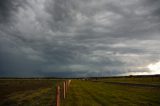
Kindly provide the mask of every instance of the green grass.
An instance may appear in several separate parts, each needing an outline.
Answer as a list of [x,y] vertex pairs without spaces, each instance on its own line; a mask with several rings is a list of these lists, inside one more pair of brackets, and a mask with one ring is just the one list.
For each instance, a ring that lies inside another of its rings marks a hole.
[[55,105],[55,89],[56,81],[54,80],[33,80],[35,79],[26,80],[20,79],[22,80],[0,80],[0,96],[1,100],[0,102],[0,106],[48,106]]
[[160,96],[160,88],[142,87],[135,87],[129,86],[117,85],[107,84],[102,82],[98,82],[84,81],[75,80],[71,82],[70,88],[66,99],[62,101],[61,105],[64,106],[159,106],[160,104],[160,100],[159,102]]

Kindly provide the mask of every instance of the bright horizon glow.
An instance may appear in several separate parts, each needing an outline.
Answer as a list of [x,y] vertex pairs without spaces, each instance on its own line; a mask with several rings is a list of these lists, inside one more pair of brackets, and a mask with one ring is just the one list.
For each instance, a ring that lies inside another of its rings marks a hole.
[[147,67],[151,72],[151,73],[156,74],[160,74],[160,61],[156,63],[149,64]]

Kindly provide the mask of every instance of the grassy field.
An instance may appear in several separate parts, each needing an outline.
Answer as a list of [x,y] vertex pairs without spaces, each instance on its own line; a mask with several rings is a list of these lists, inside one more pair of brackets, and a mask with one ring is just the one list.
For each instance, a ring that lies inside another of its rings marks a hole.
[[[121,77],[119,78],[109,78],[94,80],[96,79],[84,81],[86,80],[72,80],[72,81],[69,88],[66,99],[62,99],[62,92],[61,95],[61,106],[121,106],[160,106],[160,86],[157,86],[158,85],[160,84],[160,78],[158,77],[133,77]],[[55,106],[55,93],[56,81],[57,83],[58,81],[62,88],[62,83],[62,81],[46,79],[16,79],[12,80],[7,79],[3,80],[1,78],[0,83],[0,106]],[[129,83],[132,85],[128,85],[109,83],[105,83],[108,82],[118,82]],[[143,85],[139,86],[135,85],[137,84],[146,84],[151,85],[155,84],[156,86],[156,87],[146,86]]]
[[56,81],[54,80],[38,80],[32,79],[28,80],[24,79],[26,80],[20,79],[22,80],[0,80],[0,106],[48,106],[55,105],[55,91]]
[[121,106],[160,106],[160,88],[148,87],[125,86],[121,85],[109,84],[102,82],[83,81],[77,80],[75,80],[71,82],[70,88],[66,99],[62,101],[61,105],[64,106]]

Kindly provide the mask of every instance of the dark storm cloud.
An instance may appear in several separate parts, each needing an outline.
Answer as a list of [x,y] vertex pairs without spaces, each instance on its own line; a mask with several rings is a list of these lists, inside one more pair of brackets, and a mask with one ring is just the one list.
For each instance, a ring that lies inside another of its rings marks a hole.
[[69,28],[72,24],[74,20],[74,16],[73,18],[74,13],[73,12],[75,8],[74,1],[70,0],[53,0],[55,1],[49,0],[50,1],[46,3],[46,12],[48,12],[50,14],[51,18],[52,19],[48,20],[48,22],[51,26],[52,30],[57,31],[61,30],[62,31],[63,31]]
[[[155,1],[154,3],[151,3],[145,0],[139,1],[135,1],[129,0],[131,1],[124,1],[123,3],[120,1],[106,1],[105,3],[101,4],[101,8],[96,9],[98,8],[96,6],[89,8],[86,7],[84,14],[89,17],[89,20],[94,20],[83,26],[84,30],[79,30],[86,33],[84,37],[86,38],[86,36],[91,36],[91,35],[86,32],[86,29],[90,28],[89,29],[90,34],[91,32],[95,34],[92,36],[107,37],[105,36],[117,37],[134,38],[138,39],[140,38],[145,39],[149,38],[150,40],[152,37],[153,36],[157,36],[157,33],[159,33],[159,24],[159,14],[157,14],[159,10],[159,1]],[[89,14],[93,12],[93,14],[91,15]],[[79,35],[82,37],[84,36]],[[103,21],[100,20],[102,19]]]
[[71,77],[86,76],[125,75],[134,74],[149,73],[148,69],[146,68],[148,64],[159,61],[160,52],[159,43],[160,35],[159,37],[160,29],[159,0],[106,0],[53,0],[27,0],[23,1],[19,0],[4,0],[0,2],[0,64],[0,76],[61,76]]
[[19,0],[1,0],[0,3],[0,22],[3,23],[8,23],[6,22],[10,21],[11,17],[15,14],[13,13],[16,12],[19,6],[20,7],[21,6],[23,2]]
[[11,10],[16,8],[14,8],[14,3],[13,5],[14,1],[8,0],[3,0],[1,1],[0,2],[0,22],[7,21],[7,20],[10,16],[11,14]]

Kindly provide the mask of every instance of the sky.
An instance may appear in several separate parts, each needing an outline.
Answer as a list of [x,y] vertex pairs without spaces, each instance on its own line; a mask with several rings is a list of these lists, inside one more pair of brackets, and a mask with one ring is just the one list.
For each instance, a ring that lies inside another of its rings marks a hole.
[[155,71],[155,67],[160,67],[160,5],[160,0],[1,0],[0,3],[0,77],[81,77],[104,76],[134,75],[147,74],[160,74],[160,68]]

